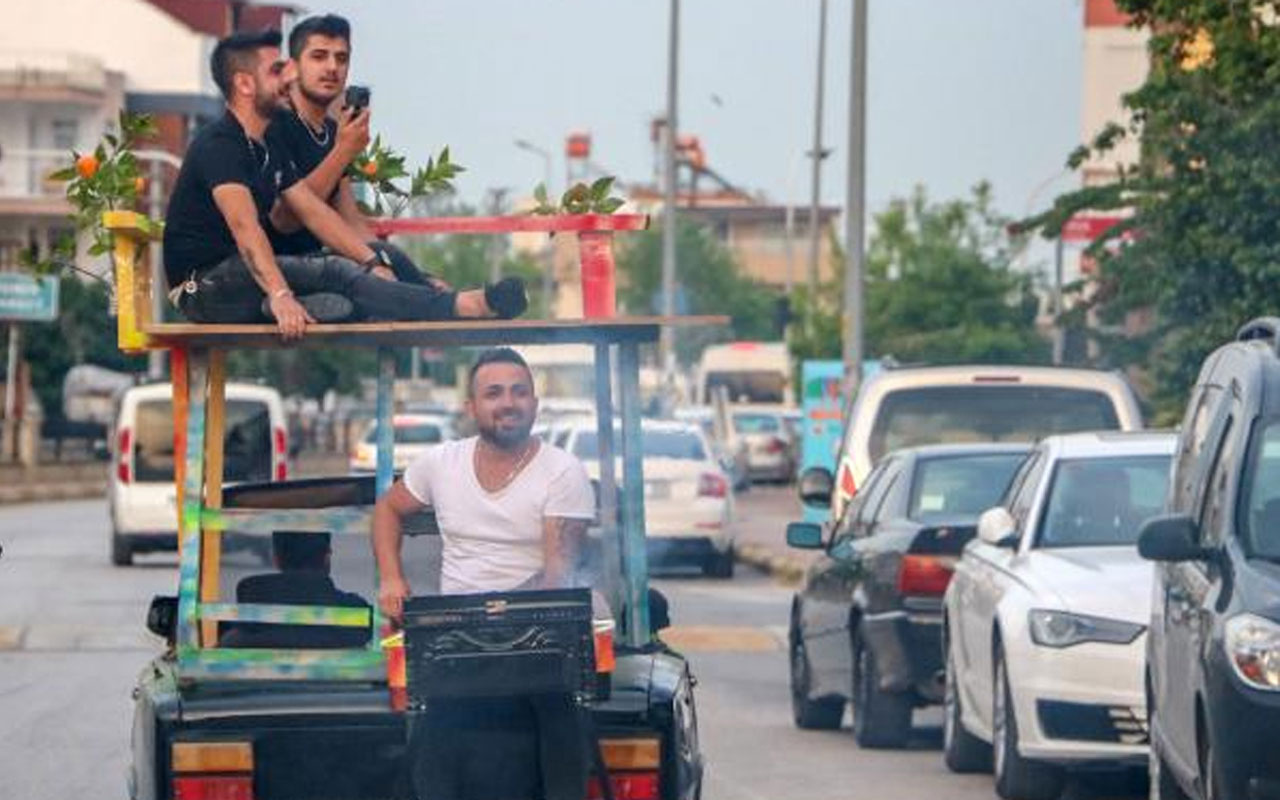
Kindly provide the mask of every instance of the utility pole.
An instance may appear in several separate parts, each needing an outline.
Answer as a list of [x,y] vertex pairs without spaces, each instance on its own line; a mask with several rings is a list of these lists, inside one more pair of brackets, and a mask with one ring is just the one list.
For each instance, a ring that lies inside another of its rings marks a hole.
[[[663,237],[662,246],[662,313],[667,317],[675,314],[675,301],[677,200],[675,147],[679,129],[677,113],[679,18],[679,0],[671,0],[668,61],[667,102],[663,159],[664,191]],[[666,389],[674,387],[675,363],[673,329],[669,326],[662,326],[660,340],[660,359]]]
[[808,287],[811,298],[816,292],[819,276],[820,234],[819,214],[822,161],[825,157],[822,132],[824,89],[827,0],[820,0],[816,90],[812,158],[812,192],[810,210],[809,231]]
[[843,325],[844,341],[843,356],[847,397],[852,399],[861,381],[864,356],[864,312],[865,162],[866,85],[867,53],[867,0],[853,0],[851,69],[848,138],[848,180],[846,206],[846,264]]

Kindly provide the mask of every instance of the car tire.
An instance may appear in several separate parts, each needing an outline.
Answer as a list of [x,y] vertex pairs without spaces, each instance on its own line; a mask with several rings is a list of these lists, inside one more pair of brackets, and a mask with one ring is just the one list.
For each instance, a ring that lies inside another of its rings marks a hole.
[[128,566],[132,565],[133,559],[133,549],[131,543],[126,537],[122,536],[113,528],[111,532],[110,549],[110,555],[111,563],[115,566]]
[[813,699],[809,697],[811,669],[803,639],[793,626],[789,636],[790,664],[790,682],[791,700],[794,724],[799,728],[809,730],[839,730],[844,714],[845,700],[838,696]]
[[1056,800],[1060,795],[1063,782],[1061,770],[1051,765],[1022,757],[1018,749],[1018,727],[1007,678],[1007,667],[1001,649],[997,646],[995,656],[995,672],[993,684],[993,763],[996,793],[1005,800]]
[[735,552],[732,545],[723,553],[714,553],[708,557],[704,564],[703,571],[706,576],[721,579],[729,579],[733,577],[735,566]]
[[949,770],[955,773],[975,773],[991,771],[992,751],[991,745],[969,732],[964,726],[962,719],[961,697],[958,686],[954,663],[949,646],[944,644],[945,679],[943,739],[944,761]]
[[913,701],[910,693],[885,691],[879,688],[879,673],[872,653],[855,637],[853,653],[852,699],[851,706],[855,739],[862,748],[887,749],[905,747],[909,741],[912,724]]

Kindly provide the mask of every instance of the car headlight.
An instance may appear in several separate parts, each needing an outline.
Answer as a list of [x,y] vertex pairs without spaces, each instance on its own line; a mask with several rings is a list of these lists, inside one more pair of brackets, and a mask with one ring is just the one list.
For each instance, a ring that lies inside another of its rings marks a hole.
[[1252,614],[1241,614],[1228,620],[1225,625],[1224,645],[1228,658],[1237,676],[1248,685],[1255,688],[1270,690],[1280,690],[1280,624]]
[[1032,640],[1038,645],[1057,648],[1064,648],[1086,642],[1095,642],[1119,644],[1130,644],[1146,629],[1143,625],[1118,620],[1095,617],[1054,610],[1031,610],[1029,614],[1029,626]]

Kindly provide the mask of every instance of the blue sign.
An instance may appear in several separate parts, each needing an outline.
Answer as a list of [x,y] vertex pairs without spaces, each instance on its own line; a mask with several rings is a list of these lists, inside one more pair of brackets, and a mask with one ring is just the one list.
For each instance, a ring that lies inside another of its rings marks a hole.
[[57,277],[39,277],[17,272],[0,272],[0,321],[51,321],[57,317],[59,306],[59,281]]
[[[844,374],[843,362],[834,360],[805,360],[802,365],[802,426],[801,472],[811,467],[823,467],[834,474],[842,438],[842,419],[845,403],[842,389]],[[825,522],[829,516],[829,510],[805,506],[804,519],[809,522]],[[879,360],[864,361],[863,370],[864,379],[879,371]]]

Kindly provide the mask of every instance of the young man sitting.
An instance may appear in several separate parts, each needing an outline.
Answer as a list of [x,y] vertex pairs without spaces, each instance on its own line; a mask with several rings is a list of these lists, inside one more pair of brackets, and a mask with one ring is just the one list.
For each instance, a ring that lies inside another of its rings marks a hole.
[[[528,305],[522,281],[510,278],[481,290],[454,292],[431,285],[396,282],[384,255],[380,256],[297,176],[294,164],[266,144],[263,137],[272,113],[281,107],[285,78],[278,31],[255,34],[235,34],[218,42],[211,59],[213,77],[227,101],[227,113],[199,133],[189,148],[170,199],[164,237],[165,267],[173,302],[193,322],[252,323],[273,317],[284,338],[300,338],[310,323],[340,321],[353,317],[376,320],[428,320],[519,316]],[[291,210],[334,254],[276,257],[261,223],[282,195]]]

